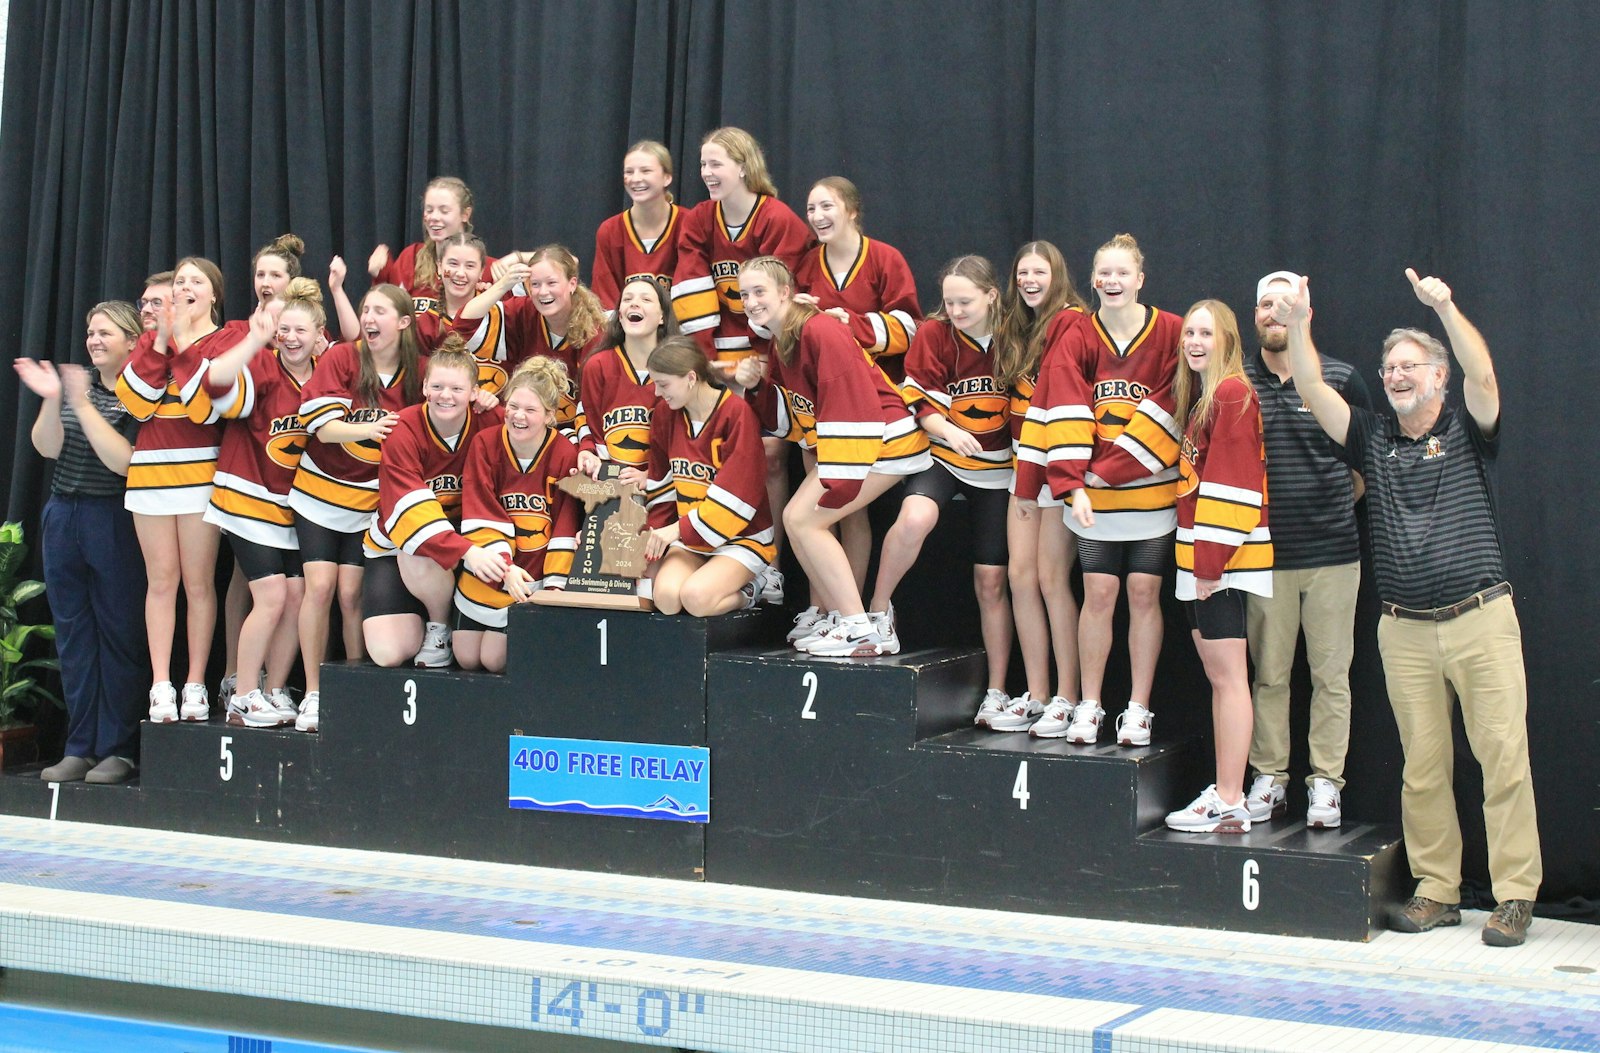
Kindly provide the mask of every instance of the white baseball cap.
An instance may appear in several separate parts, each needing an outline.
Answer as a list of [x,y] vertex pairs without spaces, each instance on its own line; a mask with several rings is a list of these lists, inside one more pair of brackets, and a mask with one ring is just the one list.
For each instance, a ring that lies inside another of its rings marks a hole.
[[1280,270],[1272,272],[1261,278],[1257,285],[1256,300],[1258,304],[1269,286],[1278,282],[1284,282],[1297,290],[1303,277],[1296,273],[1285,270]]

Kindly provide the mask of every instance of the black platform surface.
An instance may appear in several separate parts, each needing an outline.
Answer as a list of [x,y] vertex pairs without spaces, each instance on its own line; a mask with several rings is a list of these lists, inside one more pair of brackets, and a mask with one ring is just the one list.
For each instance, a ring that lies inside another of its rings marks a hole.
[[[938,648],[876,659],[821,659],[770,646],[781,629],[770,611],[706,619],[533,606],[512,610],[507,675],[330,664],[323,668],[320,736],[202,724],[144,725],[141,777],[121,787],[43,784],[35,768],[0,777],[0,812],[316,844],[969,906],[1358,940],[1367,938],[1386,905],[1403,898],[1404,859],[1397,829],[1353,823],[1332,832],[1280,820],[1233,837],[1169,833],[1161,820],[1211,780],[1208,742],[1157,737],[1152,747],[1080,746],[972,727],[986,672],[981,652]],[[508,744],[523,735],[709,747],[711,760],[711,822],[693,823],[517,809],[508,806]]]

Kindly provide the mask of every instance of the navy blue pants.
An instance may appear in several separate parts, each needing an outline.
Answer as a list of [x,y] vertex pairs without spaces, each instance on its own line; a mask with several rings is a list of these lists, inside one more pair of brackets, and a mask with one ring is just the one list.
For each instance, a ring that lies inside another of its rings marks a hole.
[[133,760],[139,722],[147,704],[144,686],[148,680],[148,650],[143,613],[146,584],[143,559],[130,513],[123,508],[122,497],[80,497],[53,495],[44,509],[42,524],[45,583],[57,633],[56,642],[69,721],[65,755],[98,759],[114,755]]

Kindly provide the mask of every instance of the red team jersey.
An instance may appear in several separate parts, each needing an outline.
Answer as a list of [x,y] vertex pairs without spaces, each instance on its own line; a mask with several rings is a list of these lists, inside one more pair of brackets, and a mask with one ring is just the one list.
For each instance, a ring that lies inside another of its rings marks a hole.
[[1209,419],[1202,427],[1191,422],[1181,444],[1177,507],[1176,559],[1178,570],[1175,595],[1181,600],[1196,599],[1195,579],[1220,580],[1219,589],[1231,588],[1270,597],[1272,593],[1273,548],[1268,527],[1265,450],[1260,407],[1252,385],[1244,376],[1229,376],[1218,385]]
[[943,319],[926,321],[917,331],[906,361],[906,379],[902,394],[919,418],[938,413],[975,437],[983,449],[975,456],[963,456],[938,438],[930,436],[933,457],[961,481],[983,489],[1006,489],[1012,482],[1012,450],[1009,424],[1011,400],[995,378],[991,351]]
[[448,441],[434,428],[426,403],[404,409],[397,424],[384,443],[379,471],[379,501],[363,542],[367,557],[391,556],[400,551],[427,557],[453,571],[472,544],[458,532],[462,494],[462,473],[470,443],[478,431],[491,429],[503,422],[503,412],[497,407],[483,414],[470,410],[459,435]]
[[277,350],[267,348],[258,353],[231,383],[221,387],[208,378],[205,384],[215,418],[229,422],[224,428],[211,502],[204,519],[219,526],[224,532],[263,546],[279,549],[299,548],[289,498],[308,436],[299,413],[303,400],[302,386],[281,363]]
[[824,246],[819,245],[806,253],[795,273],[797,289],[817,297],[820,309],[842,308],[850,314],[850,333],[870,356],[898,381],[903,374],[904,364],[897,359],[907,352],[922,316],[917,300],[916,283],[902,254],[890,245],[863,236],[856,258],[844,273],[834,273],[827,263]]
[[1179,437],[1173,421],[1172,383],[1177,365],[1181,318],[1147,306],[1144,325],[1126,347],[1118,347],[1095,314],[1081,319],[1065,310],[1050,323],[1042,367],[1022,432],[1014,490],[1021,497],[1037,495],[1045,484],[1054,496],[1066,501],[1077,488],[1086,488],[1096,516],[1095,527],[1085,529],[1069,518],[1068,525],[1083,536],[1101,540],[1126,541],[1158,537],[1174,530]]
[[737,232],[729,231],[719,202],[705,201],[685,213],[672,289],[672,306],[684,334],[694,336],[714,362],[731,364],[752,354],[752,331],[745,317],[738,284],[738,270],[743,263],[766,254],[780,258],[793,272],[810,242],[810,230],[789,207],[771,196],[759,195],[745,223]]
[[750,405],[724,388],[707,419],[696,426],[685,411],[671,411],[663,402],[652,423],[646,500],[651,528],[660,529],[679,523],[679,542],[693,552],[733,557],[754,573],[776,557],[773,526],[765,485],[765,461],[760,426]]
[[[322,427],[333,420],[364,425],[405,409],[403,369],[385,380],[381,375],[378,406],[356,406],[360,368],[359,352],[353,342],[334,345],[320,358],[314,375],[303,389],[300,416],[308,437],[288,499],[292,511],[323,527],[347,534],[366,530],[378,505],[378,470],[381,448],[377,441],[361,440],[337,444],[324,443],[315,437]],[[424,356],[418,363],[419,373],[425,375],[427,360]]]
[[590,288],[609,312],[616,309],[622,288],[629,279],[638,276],[649,277],[657,283],[663,304],[670,302],[672,284],[678,257],[678,246],[685,210],[673,203],[669,208],[669,218],[663,234],[648,246],[635,229],[630,209],[606,219],[597,230]]
[[[492,551],[529,574],[535,588],[563,588],[571,568],[583,509],[581,503],[557,487],[576,467],[577,451],[570,439],[549,428],[544,442],[533,458],[519,458],[502,427],[480,429],[469,445],[462,474],[461,534],[471,543]],[[483,625],[503,630],[512,596],[500,585],[488,585],[467,571],[459,575],[454,605],[460,612]]]
[[580,396],[575,420],[579,450],[596,453],[601,459],[622,465],[644,467],[648,458],[652,415],[658,400],[647,371],[635,369],[622,347],[609,347],[597,352],[584,362],[580,380]]
[[[452,324],[465,341],[467,348],[479,361],[480,384],[497,394],[520,363],[541,354],[564,363],[569,373],[569,391],[563,395],[557,410],[558,427],[571,432],[575,425],[579,365],[604,337],[599,332],[584,346],[576,347],[564,336],[556,338],[531,298],[509,297],[491,306],[483,318],[476,320],[457,319]],[[493,384],[483,382],[486,372],[493,378]]]
[[142,333],[116,384],[117,395],[130,414],[142,423],[129,465],[125,505],[132,512],[150,515],[202,514],[209,504],[220,443],[220,428],[211,421],[210,399],[204,392],[205,364],[249,335],[246,322],[229,322],[180,351],[173,347],[168,355],[155,348],[156,332]]
[[854,500],[868,471],[890,474],[913,474],[929,466],[928,441],[898,391],[837,320],[819,315],[809,318],[801,328],[792,363],[785,364],[776,352],[769,356],[769,378],[748,393],[766,430],[817,451],[817,473],[824,490],[820,505],[839,509]]

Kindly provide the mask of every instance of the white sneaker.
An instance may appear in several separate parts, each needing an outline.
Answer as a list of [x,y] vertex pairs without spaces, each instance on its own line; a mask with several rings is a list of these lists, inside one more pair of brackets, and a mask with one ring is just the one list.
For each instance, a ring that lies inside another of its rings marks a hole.
[[295,730],[301,732],[315,733],[319,732],[319,707],[320,695],[319,691],[308,691],[300,703],[298,713],[294,722]]
[[1246,796],[1246,803],[1252,822],[1266,822],[1283,816],[1287,809],[1285,789],[1282,785],[1278,784],[1273,776],[1257,774]]
[[182,701],[179,715],[182,720],[188,722],[204,722],[209,720],[211,713],[207,687],[202,683],[186,683],[182,690]]
[[237,674],[229,674],[222,679],[219,685],[218,704],[225,709],[236,692],[237,682]]
[[[1033,698],[1027,691],[1016,699],[1005,699],[1004,708],[989,720],[988,725],[993,732],[1014,732],[1027,731],[1037,720],[1044,711],[1044,704]],[[991,690],[990,694],[1000,694]],[[989,701],[986,695],[985,704]]]
[[451,632],[446,624],[428,622],[426,626],[423,644],[414,658],[414,666],[424,668],[448,668],[452,663],[452,654],[450,648]]
[[163,681],[153,686],[149,693],[149,721],[156,723],[166,723],[177,722],[179,718],[176,690],[170,681]]
[[1041,717],[1028,729],[1031,736],[1043,738],[1058,738],[1065,735],[1070,724],[1075,704],[1058,695],[1052,697],[1050,701],[1044,708]]
[[841,618],[838,624],[818,642],[807,648],[810,654],[821,657],[868,657],[893,652],[884,650],[887,643],[873,619],[864,616],[860,618]]
[[894,609],[891,603],[885,612],[868,613],[883,642],[880,654],[897,654],[901,648],[896,629]]
[[793,639],[792,643],[796,650],[808,653],[810,647],[825,638],[839,623],[840,615],[835,611],[823,614],[813,621],[807,634]]
[[1209,786],[1192,802],[1185,808],[1168,814],[1165,821],[1168,828],[1182,832],[1205,833],[1242,833],[1250,831],[1251,823],[1246,801],[1243,797],[1237,804],[1229,805],[1221,801],[1214,784]]
[[761,583],[764,576],[764,571],[759,571],[739,589],[742,603],[741,609],[748,610],[757,606],[760,600]]
[[236,695],[229,707],[227,721],[228,725],[255,728],[276,728],[288,723],[260,688],[241,695]]
[[981,702],[974,719],[974,724],[978,726],[991,726],[991,721],[1002,713],[1011,704],[1011,699],[1002,691],[994,689],[988,689]]
[[785,597],[784,588],[785,583],[783,574],[775,567],[768,567],[762,580],[759,596],[759,602],[773,605],[782,605]]
[[1127,747],[1141,747],[1150,745],[1153,722],[1153,713],[1143,706],[1130,702],[1128,707],[1118,718],[1116,723],[1118,744]]
[[1342,821],[1341,798],[1340,791],[1329,779],[1314,776],[1309,793],[1309,804],[1307,814],[1307,827],[1322,829],[1340,828]]
[[813,604],[795,616],[794,625],[786,636],[787,641],[792,644],[812,634],[818,621],[826,617],[826,613],[822,611]]
[[1077,704],[1073,709],[1071,722],[1065,733],[1065,737],[1074,744],[1093,744],[1097,742],[1105,712],[1098,702],[1093,700],[1086,700]]
[[267,694],[268,701],[283,719],[285,724],[296,719],[298,712],[297,706],[286,688],[273,688]]

